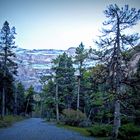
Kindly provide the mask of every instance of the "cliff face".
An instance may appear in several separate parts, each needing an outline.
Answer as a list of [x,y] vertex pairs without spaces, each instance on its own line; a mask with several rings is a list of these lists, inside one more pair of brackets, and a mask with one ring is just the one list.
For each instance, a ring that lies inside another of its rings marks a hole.
[[137,70],[137,65],[140,59],[140,44],[135,47],[133,49],[130,53],[131,56],[129,64],[129,72],[132,73],[130,72],[135,73]]
[[36,91],[40,91],[41,87],[41,85],[39,81],[40,80],[40,76],[53,73],[52,72],[51,70],[52,64],[52,60],[56,58],[56,57],[64,52],[66,52],[69,56],[72,55],[72,56],[75,55],[75,48],[73,47],[65,51],[63,50],[55,50],[51,49],[45,50],[28,50],[19,48],[16,50],[17,60],[16,60],[18,64],[18,73],[17,80],[22,82],[25,87],[25,88],[29,88],[32,84],[33,85]]
[[[40,91],[41,87],[41,85],[39,81],[40,80],[40,76],[47,75],[52,73],[51,69],[52,65],[52,60],[56,58],[59,55],[64,53],[65,52],[70,56],[74,57],[75,55],[76,48],[72,47],[67,50],[55,50],[51,49],[45,50],[29,50],[18,48],[16,51],[18,67],[18,73],[17,80],[22,82],[25,87],[25,88],[29,88],[32,84],[33,85],[36,91]],[[137,68],[137,64],[140,59],[140,45],[139,45],[135,47],[130,53],[131,56],[129,64],[129,73],[134,72],[132,73],[136,72]],[[86,59],[88,60],[85,60],[85,67],[90,67],[94,65],[94,61],[90,60]]]

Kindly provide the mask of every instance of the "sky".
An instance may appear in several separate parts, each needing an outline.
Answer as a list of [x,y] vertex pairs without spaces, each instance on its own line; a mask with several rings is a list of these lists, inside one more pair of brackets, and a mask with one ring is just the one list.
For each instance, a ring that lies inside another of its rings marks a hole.
[[[116,4],[119,6],[123,6],[128,3],[130,7],[140,8],[140,0],[0,0],[0,28],[2,28],[4,21],[8,20],[10,27],[15,26],[17,34],[16,37],[16,45],[21,48],[30,49],[61,49],[65,50],[71,47],[78,47],[82,41],[86,48],[90,46],[94,47],[94,43],[93,40],[96,40],[98,35],[100,34],[99,29],[100,31],[102,27],[102,23],[105,19],[105,16],[103,12],[109,4]],[[140,33],[140,21],[137,26],[132,31]]]

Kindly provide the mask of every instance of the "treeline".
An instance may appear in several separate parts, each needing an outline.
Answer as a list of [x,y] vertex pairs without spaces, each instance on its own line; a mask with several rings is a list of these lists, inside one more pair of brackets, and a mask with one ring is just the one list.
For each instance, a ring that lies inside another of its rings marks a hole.
[[[137,10],[134,8],[131,9],[126,5],[120,9],[117,5],[109,5],[108,9],[104,11],[105,15],[107,19],[103,24],[102,34],[95,43],[100,47],[97,50],[91,49],[87,52],[82,43],[76,49],[76,54],[75,58],[71,58],[65,53],[59,56],[53,62],[53,66],[52,68],[53,74],[49,76],[45,76],[41,78],[43,85],[43,90],[41,94],[43,102],[42,101],[43,107],[42,111],[43,115],[49,119],[53,118],[57,120],[57,122],[64,122],[65,124],[79,126],[88,126],[92,124],[111,124],[113,127],[113,131],[108,135],[112,135],[112,139],[117,139],[118,135],[123,137],[125,135],[125,139],[132,139],[138,136],[140,131],[138,128],[135,132],[129,132],[134,128],[129,125],[130,122],[136,125],[139,125],[140,113],[139,105],[140,93],[140,60],[136,62],[135,69],[137,69],[136,71],[130,70],[130,63],[133,52],[138,53],[140,50],[140,46],[135,47],[139,38],[139,34],[134,34],[128,35],[125,31],[137,24],[140,18],[140,10]],[[89,68],[84,65],[88,60],[95,61],[95,65]],[[120,129],[126,132],[122,135],[119,132]],[[123,129],[121,126],[125,124],[129,124]],[[125,130],[128,126],[129,131]]]
[[[80,44],[76,51],[76,55],[74,60],[65,53],[61,55],[53,61],[53,67],[52,69],[54,73],[53,75],[41,77],[41,82],[43,86],[42,92],[40,93],[41,99],[40,105],[42,117],[46,117],[48,121],[57,120],[57,122],[62,122],[69,125],[76,126],[85,127],[92,126],[92,124],[99,124],[103,127],[101,124],[106,124],[107,128],[113,126],[115,111],[115,98],[119,99],[120,105],[120,114],[121,125],[129,123],[134,123],[135,125],[139,125],[138,121],[140,117],[139,101],[140,99],[139,93],[140,85],[140,59],[136,66],[137,71],[133,74],[134,73],[129,73],[129,77],[123,81],[125,84],[122,89],[122,93],[118,95],[115,94],[112,89],[112,84],[109,78],[109,67],[104,64],[97,64],[91,68],[84,67],[84,63],[81,67],[75,63],[81,63],[76,59],[83,56],[88,56],[87,53],[82,44]],[[131,54],[131,49],[127,55],[128,59]],[[79,55],[77,50],[83,50]],[[129,124],[128,125],[128,129],[134,129],[133,126],[129,128]],[[81,60],[86,60],[88,57],[83,57],[85,58]],[[82,71],[77,73],[77,69]],[[106,134],[106,133],[102,135],[105,136]],[[108,133],[111,135],[111,133],[107,132]],[[132,135],[131,133],[128,135]]]
[[9,23],[6,21],[5,21],[1,30],[0,35],[0,113],[2,118],[6,115],[20,115],[31,114],[31,113],[33,110],[33,105],[34,101],[33,98],[33,94],[35,94],[35,92],[32,86],[29,89],[25,90],[23,84],[22,86],[21,82],[16,81],[17,71],[18,65],[16,59],[16,55],[14,49],[16,49],[15,41],[16,30],[15,32],[15,27],[10,28]]

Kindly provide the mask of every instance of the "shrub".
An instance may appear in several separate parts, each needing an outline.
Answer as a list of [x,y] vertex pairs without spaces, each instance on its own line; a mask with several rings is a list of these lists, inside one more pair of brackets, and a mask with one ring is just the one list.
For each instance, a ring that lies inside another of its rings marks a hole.
[[140,140],[140,127],[137,126],[132,123],[127,124],[123,125],[122,125],[119,131],[119,138],[123,140],[127,140],[125,139],[130,140]]
[[100,125],[98,124],[91,127],[92,128],[87,129],[91,134],[91,136],[102,137],[106,137],[111,136],[112,130],[112,126],[110,125],[102,125],[104,124]]
[[90,122],[91,121],[85,120],[79,123],[80,128],[81,127],[89,127],[93,124]]
[[24,117],[20,116],[16,116],[8,115],[6,116],[2,119],[0,119],[0,128],[3,127],[11,126],[14,122],[22,120]]
[[2,120],[0,120],[0,128],[5,127],[7,127],[8,124],[5,124],[7,123]]
[[78,111],[71,109],[65,109],[62,111],[64,116],[63,120],[65,124],[73,126],[80,126],[78,125],[86,119],[86,115],[80,111],[78,109]]

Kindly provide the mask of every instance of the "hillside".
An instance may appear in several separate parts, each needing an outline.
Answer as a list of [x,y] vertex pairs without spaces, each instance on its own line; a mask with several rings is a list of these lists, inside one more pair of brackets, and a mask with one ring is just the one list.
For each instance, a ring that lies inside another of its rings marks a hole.
[[67,50],[57,50],[51,49],[33,50],[29,50],[18,48],[16,50],[17,60],[16,60],[18,64],[18,73],[17,80],[22,82],[25,87],[26,88],[27,88],[31,85],[33,85],[36,91],[39,91],[41,88],[41,84],[39,82],[40,76],[50,74],[52,73],[51,69],[52,65],[52,60],[56,58],[59,55],[65,52],[70,56],[74,56],[75,54],[75,49],[76,48],[72,47]]

